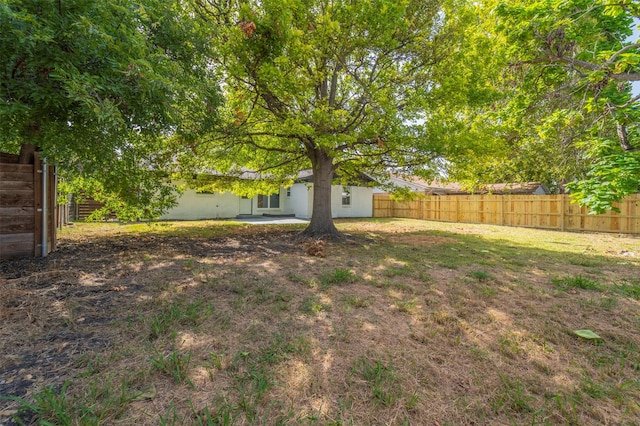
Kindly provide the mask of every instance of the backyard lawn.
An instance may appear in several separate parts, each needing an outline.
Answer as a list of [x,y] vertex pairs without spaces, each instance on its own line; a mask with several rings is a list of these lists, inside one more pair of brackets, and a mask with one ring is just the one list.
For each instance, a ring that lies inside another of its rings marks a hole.
[[297,240],[298,225],[256,226],[223,221],[140,224],[76,224],[61,231],[58,251],[45,259],[0,261],[0,396],[0,424],[50,422],[54,424],[149,425],[233,424],[386,425],[480,425],[511,424],[640,425],[640,238],[613,234],[576,234],[517,228],[392,219],[337,220],[338,229],[352,237],[348,243],[320,245]]

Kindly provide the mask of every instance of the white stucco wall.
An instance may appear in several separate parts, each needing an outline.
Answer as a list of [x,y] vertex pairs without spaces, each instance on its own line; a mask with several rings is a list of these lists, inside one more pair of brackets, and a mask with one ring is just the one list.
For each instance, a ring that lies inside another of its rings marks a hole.
[[351,193],[351,206],[342,206],[342,197],[343,187],[335,184],[332,188],[332,216],[335,218],[358,217],[372,217],[373,213],[373,192],[372,188],[353,186],[349,186]]
[[[241,199],[237,195],[230,193],[199,194],[194,190],[188,189],[178,200],[178,204],[159,219],[166,220],[192,220],[234,218],[240,214],[240,205]],[[287,189],[280,189],[280,208],[258,208],[257,196],[251,200],[252,205],[251,214],[257,215],[268,214],[293,214],[299,218],[310,219],[313,209],[313,184],[297,183],[290,187],[290,196],[287,197]],[[372,217],[373,209],[373,202],[372,189],[363,187],[351,186],[351,206],[342,206],[342,186],[332,186],[331,200],[332,204],[332,216],[336,218],[345,217]]]
[[234,194],[228,192],[211,194],[207,193],[197,193],[195,190],[187,189],[178,200],[178,204],[163,215],[160,219],[165,220],[189,220],[212,219],[230,218],[235,217],[239,214],[239,197]]
[[285,195],[286,205],[285,210],[285,214],[293,214],[299,218],[308,219],[311,217],[312,207],[312,192],[313,188],[311,184],[297,183],[290,186],[290,197],[286,197],[286,190],[283,191]]
[[[342,206],[342,186],[338,185],[333,185],[331,194],[332,214],[333,218],[352,217],[372,217],[373,213],[373,192],[372,188],[354,186],[350,186],[351,190],[351,206]],[[313,184],[304,184],[298,183],[291,186],[290,212],[295,214],[296,217],[308,219],[311,217],[313,210]]]

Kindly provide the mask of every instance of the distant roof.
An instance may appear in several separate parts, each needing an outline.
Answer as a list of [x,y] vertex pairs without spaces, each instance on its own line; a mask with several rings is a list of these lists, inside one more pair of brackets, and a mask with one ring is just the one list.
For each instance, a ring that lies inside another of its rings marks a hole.
[[396,185],[405,187],[415,192],[419,192],[429,195],[453,195],[478,194],[484,194],[488,193],[495,194],[545,194],[550,192],[545,185],[538,182],[516,183],[508,183],[490,184],[484,185],[474,191],[469,191],[464,189],[462,184],[455,182],[444,182],[439,180],[427,181],[415,176],[406,177],[394,176],[393,180]]
[[489,192],[495,194],[516,194],[549,193],[549,189],[545,185],[538,182],[529,182],[525,183],[510,183],[490,184],[484,186],[485,192]]

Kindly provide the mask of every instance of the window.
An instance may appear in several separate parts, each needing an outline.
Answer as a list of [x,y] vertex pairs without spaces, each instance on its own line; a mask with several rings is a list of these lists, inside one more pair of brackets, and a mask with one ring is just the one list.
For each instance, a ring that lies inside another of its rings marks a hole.
[[258,195],[258,206],[256,206],[260,209],[275,209],[279,208],[279,198],[280,198],[279,194],[273,194],[271,195]]
[[291,188],[287,188],[286,191],[286,197],[289,198],[291,197]]
[[342,197],[342,206],[351,206],[351,188],[347,186],[343,186]]

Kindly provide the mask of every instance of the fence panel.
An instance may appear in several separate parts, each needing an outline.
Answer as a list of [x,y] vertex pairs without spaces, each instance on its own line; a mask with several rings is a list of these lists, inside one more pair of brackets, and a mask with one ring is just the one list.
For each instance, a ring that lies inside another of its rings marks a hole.
[[487,224],[538,228],[542,229],[636,234],[640,233],[640,194],[635,194],[616,204],[620,212],[609,211],[601,215],[591,215],[586,208],[572,203],[567,195],[464,195],[430,196],[408,201],[394,200],[389,194],[374,194],[374,217],[392,217],[454,222]]
[[56,249],[55,217],[56,213],[55,198],[55,184],[56,176],[54,167],[47,167],[47,192],[45,197],[43,185],[43,168],[39,153],[35,152],[31,164],[19,164],[19,155],[0,153],[0,259],[16,257],[43,256],[43,213],[44,199],[46,199],[47,219],[46,223],[47,253]]
[[[34,233],[35,229],[34,212],[35,201],[34,196],[34,185],[33,164],[17,164],[18,159],[7,155],[1,157],[0,168],[0,258],[32,255],[35,249]],[[11,163],[7,161],[17,161]]]

